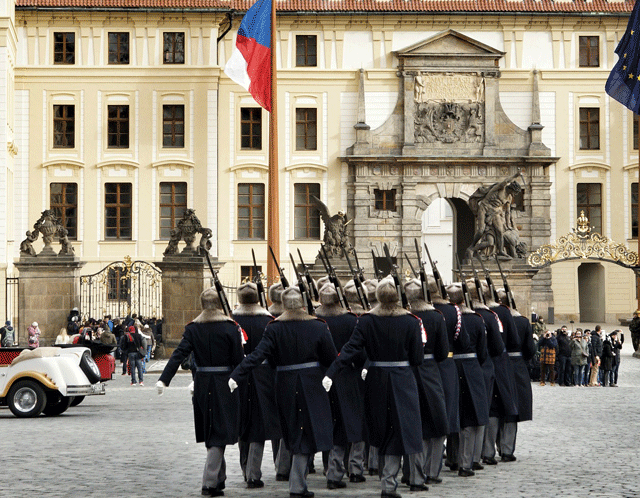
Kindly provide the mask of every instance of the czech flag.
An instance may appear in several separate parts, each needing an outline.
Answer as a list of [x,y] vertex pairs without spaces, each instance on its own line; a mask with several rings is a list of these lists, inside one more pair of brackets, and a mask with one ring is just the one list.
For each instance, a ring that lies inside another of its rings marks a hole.
[[258,0],[247,12],[241,21],[236,40],[236,48],[227,62],[224,71],[232,80],[250,92],[257,103],[268,111],[271,112],[271,49],[270,45],[271,39],[271,0]]

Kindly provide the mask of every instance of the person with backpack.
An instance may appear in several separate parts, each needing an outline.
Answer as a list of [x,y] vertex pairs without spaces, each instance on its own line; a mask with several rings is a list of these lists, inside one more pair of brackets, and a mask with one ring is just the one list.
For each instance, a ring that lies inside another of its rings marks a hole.
[[144,355],[141,353],[142,343],[142,338],[134,326],[129,326],[127,332],[124,334],[122,347],[123,353],[128,360],[131,373],[131,385],[137,385],[136,370],[137,368],[139,379],[139,385],[144,387],[143,378],[143,365],[142,360]]
[[11,325],[11,321],[7,320],[5,323],[5,326],[0,329],[0,345],[6,348],[13,347],[14,341],[14,330]]

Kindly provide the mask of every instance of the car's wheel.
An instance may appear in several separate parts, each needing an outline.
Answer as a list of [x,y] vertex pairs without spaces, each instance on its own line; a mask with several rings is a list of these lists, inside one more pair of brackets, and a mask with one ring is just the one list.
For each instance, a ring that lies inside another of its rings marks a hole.
[[41,414],[46,404],[47,400],[45,392],[41,385],[38,382],[28,379],[16,381],[10,389],[7,402],[11,411],[15,416],[20,418],[35,417]]
[[61,414],[65,412],[70,406],[74,397],[63,396],[57,391],[51,391],[47,393],[47,401],[45,406],[43,410],[43,413],[48,416],[56,416]]
[[85,396],[74,396],[72,400],[70,406],[73,407],[78,406],[85,398]]
[[101,374],[99,368],[89,353],[90,352],[85,351],[81,358],[80,365],[81,369],[88,379],[91,384],[98,383],[101,379]]

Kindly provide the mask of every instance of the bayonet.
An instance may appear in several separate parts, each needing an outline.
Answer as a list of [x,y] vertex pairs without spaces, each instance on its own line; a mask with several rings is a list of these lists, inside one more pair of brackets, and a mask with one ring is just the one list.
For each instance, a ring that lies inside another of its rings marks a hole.
[[342,287],[333,267],[330,263],[325,247],[321,244],[321,252],[324,256],[323,265],[324,265],[331,283],[334,285],[338,294],[340,305],[345,309],[350,310],[349,306],[343,291]]
[[425,264],[422,257],[417,240],[418,239],[414,239],[414,244],[419,265],[419,272],[423,293],[425,301],[431,303],[431,297],[429,289],[428,284],[427,276],[424,268]]
[[213,277],[214,285],[215,289],[218,294],[219,298],[223,311],[227,316],[231,317],[231,309],[223,286],[220,281],[218,277],[218,273],[213,267],[209,255],[208,251],[204,252],[206,257],[209,267]]
[[319,301],[319,297],[318,290],[312,277],[309,272],[307,265],[304,262],[301,252],[300,252],[299,247],[297,250],[302,266],[305,278],[307,282],[309,289],[310,295],[316,302]]
[[440,290],[442,299],[447,299],[448,297],[444,283],[440,274],[437,268],[436,263],[432,259],[426,243],[424,243],[424,247],[426,251],[432,270],[433,275],[437,285]]
[[353,277],[353,279],[357,294],[362,307],[366,310],[370,310],[371,308],[365,291],[359,278],[358,273],[353,267],[347,253],[346,248],[342,247],[343,254],[345,257]]
[[312,301],[303,279],[296,266],[296,264],[290,252],[290,258],[297,280],[299,289],[304,302],[305,302],[308,314],[313,315],[314,313],[314,309]]
[[383,246],[384,253],[389,265],[391,269],[391,274],[393,278],[394,282],[396,288],[403,308],[409,309],[408,301],[402,284],[400,281],[397,269],[398,268],[391,258],[390,254],[389,249],[386,243]]
[[497,255],[495,255],[495,259],[499,269],[503,282],[504,289],[508,299],[509,305],[512,309],[517,310],[515,301],[514,296],[507,281],[506,277],[503,272]]
[[460,278],[465,304],[468,308],[472,309],[472,301],[468,287],[466,281],[466,276],[462,270],[461,263],[458,254],[456,253],[457,272]]
[[278,270],[280,277],[281,282],[283,286],[285,289],[289,287],[289,283],[284,274],[283,268],[281,267],[280,266],[271,246],[269,246],[269,250],[270,252],[276,267]]
[[259,269],[256,262],[255,254],[253,248],[251,250],[252,254],[254,271],[254,282],[257,287],[259,299],[260,304],[263,308],[268,309],[268,305],[265,291],[264,286],[262,280],[262,273]]
[[484,297],[480,280],[474,264],[473,261],[473,257],[468,258],[470,259],[472,269],[474,276],[474,283],[476,287],[478,295],[479,301],[481,304],[486,305],[486,303]]

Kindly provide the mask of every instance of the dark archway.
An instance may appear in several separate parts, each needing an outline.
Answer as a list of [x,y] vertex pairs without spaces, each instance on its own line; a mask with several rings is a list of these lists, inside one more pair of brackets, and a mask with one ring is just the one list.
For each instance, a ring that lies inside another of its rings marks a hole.
[[604,268],[602,264],[598,263],[582,263],[578,268],[578,279],[579,301],[580,321],[589,323],[596,322],[602,322],[605,318],[605,283]]
[[460,261],[465,260],[466,251],[473,243],[473,239],[475,231],[475,218],[467,202],[460,198],[447,198],[453,207],[454,213],[455,240],[454,247],[454,260],[456,253]]

